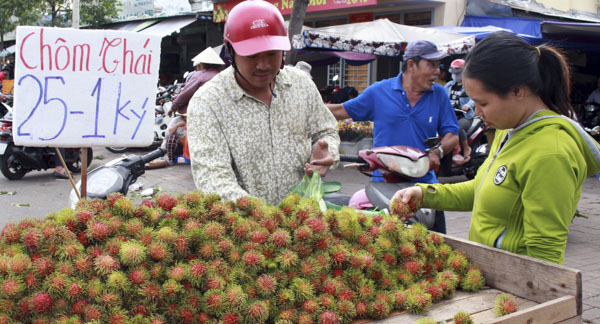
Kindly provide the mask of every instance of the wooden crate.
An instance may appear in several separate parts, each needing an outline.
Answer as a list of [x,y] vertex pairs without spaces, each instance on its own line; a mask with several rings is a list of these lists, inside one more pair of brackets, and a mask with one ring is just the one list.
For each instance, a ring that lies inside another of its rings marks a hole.
[[[429,317],[439,322],[444,321],[450,322],[455,313],[462,310],[470,313],[475,323],[525,323],[529,324],[540,323],[559,323],[563,324],[582,323],[582,276],[579,270],[525,256],[518,255],[455,237],[444,236],[446,243],[456,250],[461,250],[465,252],[471,262],[479,266],[486,280],[486,288],[476,293],[469,293],[458,290],[453,298],[436,303],[429,308],[427,312],[416,315],[406,312],[396,312],[386,319],[377,321],[360,320],[352,323],[413,323],[422,317]],[[519,311],[502,317],[497,317],[493,310],[496,296],[503,293],[507,293],[516,297]]]

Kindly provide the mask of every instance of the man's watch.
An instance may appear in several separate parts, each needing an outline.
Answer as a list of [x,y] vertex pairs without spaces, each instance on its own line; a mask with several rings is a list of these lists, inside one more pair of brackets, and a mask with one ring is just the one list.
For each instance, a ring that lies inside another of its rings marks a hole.
[[439,150],[440,154],[440,160],[443,158],[444,154],[444,152],[441,146],[438,146],[437,149]]

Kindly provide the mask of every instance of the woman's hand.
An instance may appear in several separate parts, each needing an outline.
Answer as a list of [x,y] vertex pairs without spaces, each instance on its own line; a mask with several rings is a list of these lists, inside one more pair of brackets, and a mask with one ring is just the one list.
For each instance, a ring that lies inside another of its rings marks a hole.
[[[404,204],[408,204],[411,199],[415,199],[419,207],[422,202],[423,195],[421,187],[414,186],[408,188],[402,189],[396,192],[392,198],[390,204],[389,209],[390,211],[395,210],[395,206],[392,205],[398,200],[404,203]],[[408,218],[416,216],[414,211],[410,211],[403,217],[401,217],[401,220],[404,221]]]

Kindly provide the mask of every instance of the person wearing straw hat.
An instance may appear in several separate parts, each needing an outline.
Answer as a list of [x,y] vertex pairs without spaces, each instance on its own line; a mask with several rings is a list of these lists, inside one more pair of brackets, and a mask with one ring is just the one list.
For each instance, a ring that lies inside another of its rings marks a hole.
[[195,57],[192,60],[195,66],[199,65],[199,70],[194,71],[187,81],[184,87],[174,100],[168,115],[171,116],[175,113],[186,114],[188,104],[191,98],[198,89],[220,72],[225,63],[213,49],[212,47],[208,47]]

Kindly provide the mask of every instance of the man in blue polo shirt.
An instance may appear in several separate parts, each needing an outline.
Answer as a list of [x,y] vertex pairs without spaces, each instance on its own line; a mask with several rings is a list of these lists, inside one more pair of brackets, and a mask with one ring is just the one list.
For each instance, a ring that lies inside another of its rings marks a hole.
[[[404,53],[403,59],[402,72],[396,77],[380,81],[372,85],[357,97],[342,104],[327,105],[338,121],[351,117],[355,121],[374,121],[374,147],[396,145],[406,145],[425,150],[424,141],[430,137],[442,136],[442,142],[441,147],[430,154],[430,170],[428,174],[413,181],[423,183],[438,183],[433,169],[440,167],[440,159],[446,154],[450,155],[458,143],[458,135],[459,129],[457,120],[445,89],[435,82],[440,72],[439,68],[440,60],[447,55],[438,51],[436,45],[428,41],[418,40],[408,44]],[[436,215],[436,223],[433,230],[446,233],[444,212],[439,211]],[[381,177],[372,181],[382,181]]]

